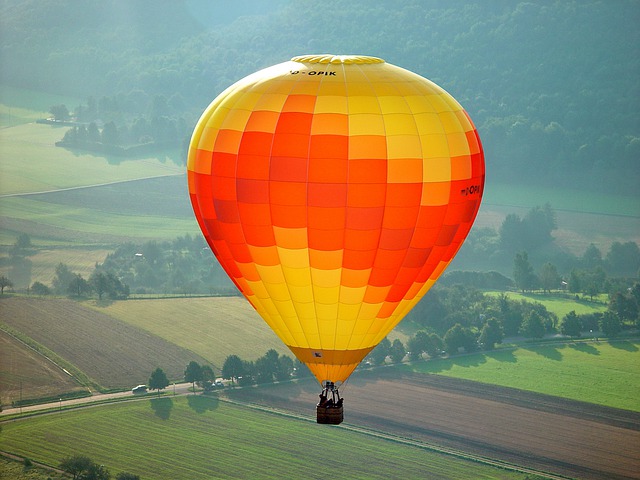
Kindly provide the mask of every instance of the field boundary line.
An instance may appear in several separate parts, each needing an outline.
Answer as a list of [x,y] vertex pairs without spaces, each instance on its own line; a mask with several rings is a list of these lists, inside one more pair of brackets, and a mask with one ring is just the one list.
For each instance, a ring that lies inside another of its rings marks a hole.
[[119,184],[163,178],[177,176],[183,176],[185,173],[170,173],[172,174],[167,174],[144,177],[132,179],[120,180],[97,184],[61,188],[42,191],[17,193],[1,194],[0,199],[4,198],[29,196],[55,193],[69,191],[87,189],[114,185]]
[[[4,323],[0,323],[0,330],[28,348],[35,353],[48,361],[67,375],[72,378],[75,383],[82,387],[86,388],[91,392],[90,386],[97,386],[88,377],[76,367],[62,358],[46,347],[25,335],[33,344],[32,344],[20,337],[21,333],[16,334],[14,329]],[[83,383],[81,376],[89,384]]]
[[[543,478],[551,480],[566,480],[572,478],[562,475],[543,471],[532,468],[522,466],[501,460],[494,459],[480,455],[470,453],[457,449],[411,439],[376,430],[347,423],[334,427],[369,436],[438,453],[494,467],[521,473],[536,475]],[[304,421],[311,423],[315,423],[314,419],[310,416],[302,415],[275,408],[247,402],[242,402],[225,397],[219,396],[219,401],[225,402],[230,404],[294,419]]]

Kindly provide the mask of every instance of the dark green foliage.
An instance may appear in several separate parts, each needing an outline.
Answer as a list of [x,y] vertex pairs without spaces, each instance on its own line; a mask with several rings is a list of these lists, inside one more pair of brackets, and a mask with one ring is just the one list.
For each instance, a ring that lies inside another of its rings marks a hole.
[[192,236],[188,234],[171,242],[162,242],[150,241],[142,245],[129,243],[122,245],[106,258],[104,262],[97,267],[100,271],[109,272],[119,279],[134,293],[161,293],[206,294],[220,293],[225,294],[236,294],[237,290],[230,281],[207,246],[202,236]]
[[527,252],[523,251],[524,252],[517,253],[514,259],[514,266],[513,275],[516,286],[523,292],[535,289],[538,285],[538,280],[530,263]]
[[368,357],[371,362],[375,365],[380,365],[384,364],[386,358],[391,352],[391,343],[389,339],[385,337],[371,352]]
[[622,323],[618,316],[613,313],[607,310],[600,320],[599,326],[604,335],[610,337],[614,337],[619,334],[622,330]]
[[236,355],[229,355],[225,360],[222,369],[221,376],[226,379],[230,379],[232,382],[236,380],[244,375],[244,365],[242,360]]
[[502,343],[504,336],[503,329],[499,321],[494,318],[489,318],[485,323],[481,330],[480,335],[478,340],[485,350],[490,350],[494,349],[496,344]]
[[562,334],[572,337],[580,337],[583,324],[578,316],[575,311],[571,311],[562,318],[560,325],[560,330]]
[[526,337],[537,339],[539,339],[543,337],[545,333],[545,325],[543,319],[534,309],[524,316],[523,321],[521,328],[521,333]]
[[394,363],[398,363],[402,361],[406,354],[405,348],[403,344],[399,339],[395,339],[392,343],[390,351],[390,355],[391,359]]
[[7,277],[3,275],[1,276],[0,277],[0,294],[4,293],[5,288],[9,288],[13,287],[13,282]]
[[[178,110],[189,114],[189,125],[213,97],[233,82],[258,69],[289,59],[292,55],[319,52],[372,54],[431,78],[455,95],[470,113],[480,131],[494,180],[522,183],[551,182],[562,188],[577,187],[635,192],[640,173],[635,163],[639,153],[637,80],[640,72],[638,53],[637,4],[633,1],[604,2],[597,0],[546,2],[425,1],[343,2],[271,2],[269,7],[230,12],[230,5],[213,6],[206,2],[168,2],[160,8],[141,1],[127,5],[126,14],[104,2],[91,1],[78,8],[74,2],[41,2],[37,0],[11,0],[3,3],[0,28],[3,33],[3,66],[0,81],[12,85],[74,95],[81,98],[94,95],[79,115],[90,120],[99,111],[103,122],[115,121],[118,112],[132,111],[156,119],[169,118]],[[326,12],[338,12],[328,24]]]
[[77,479],[82,478],[83,474],[89,471],[89,469],[94,463],[89,457],[81,455],[72,455],[74,456],[65,457],[61,462],[59,466],[64,471],[72,475],[72,479]]
[[461,350],[468,352],[474,352],[477,348],[477,340],[475,335],[472,330],[457,323],[450,329],[446,333],[443,339],[446,350],[448,353],[453,354],[457,353]]
[[42,295],[40,296],[48,295],[51,293],[51,289],[41,282],[33,282],[33,285],[31,285],[31,292],[35,294],[36,295]]
[[169,381],[164,371],[159,367],[153,371],[148,381],[149,389],[151,390],[155,390],[159,391],[165,389],[169,385]]
[[191,361],[186,368],[184,374],[184,381],[192,383],[194,391],[195,393],[195,382],[202,382],[202,366],[195,361]]

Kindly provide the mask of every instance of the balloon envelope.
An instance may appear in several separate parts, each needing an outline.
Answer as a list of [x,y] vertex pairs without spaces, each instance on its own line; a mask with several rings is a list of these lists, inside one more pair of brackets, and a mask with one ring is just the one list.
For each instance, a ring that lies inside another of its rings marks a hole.
[[481,141],[469,116],[452,96],[429,80],[374,57],[315,55],[298,57],[243,78],[218,96],[205,111],[194,130],[188,156],[188,186],[196,218],[213,252],[234,283],[272,329],[320,381],[340,384],[426,293],[453,258],[469,232],[481,202],[485,172]]

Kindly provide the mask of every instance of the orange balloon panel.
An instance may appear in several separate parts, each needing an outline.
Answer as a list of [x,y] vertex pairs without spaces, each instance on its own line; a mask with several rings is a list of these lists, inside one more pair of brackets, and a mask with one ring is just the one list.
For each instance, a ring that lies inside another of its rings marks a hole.
[[427,79],[373,57],[324,55],[299,57],[248,76],[227,89],[206,109],[195,129],[188,154],[188,180],[190,196],[199,225],[221,265],[256,310],[299,359],[308,365],[319,381],[343,382],[360,362],[419,301],[450,262],[471,228],[480,204],[484,182],[484,160],[480,139],[468,115],[448,93]]

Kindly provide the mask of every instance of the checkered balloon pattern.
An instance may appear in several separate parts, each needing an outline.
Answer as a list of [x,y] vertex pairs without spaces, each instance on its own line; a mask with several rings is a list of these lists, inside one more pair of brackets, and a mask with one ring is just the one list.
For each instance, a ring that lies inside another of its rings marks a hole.
[[309,367],[319,381],[344,382],[357,365],[398,323],[424,295],[449,264],[469,232],[480,205],[485,179],[484,157],[478,133],[467,113],[453,97],[428,79],[374,57],[357,56],[308,55],[267,68],[240,80],[217,97],[205,111],[194,130],[188,156],[188,187],[196,218],[216,258],[241,292],[290,350]]

